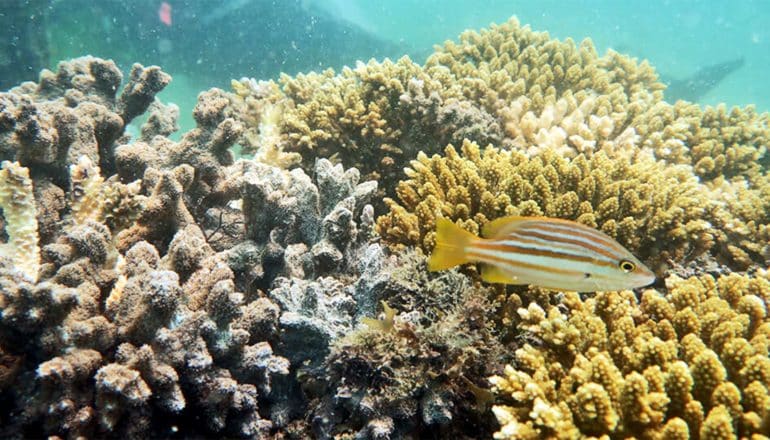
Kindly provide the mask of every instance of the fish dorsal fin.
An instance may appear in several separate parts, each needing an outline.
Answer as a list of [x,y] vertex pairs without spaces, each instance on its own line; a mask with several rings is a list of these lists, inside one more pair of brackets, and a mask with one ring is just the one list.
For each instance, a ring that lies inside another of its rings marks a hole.
[[512,216],[507,216],[496,219],[484,225],[482,229],[482,237],[487,238],[493,238],[505,235],[516,229],[526,222],[532,220],[532,217]]
[[521,284],[516,278],[505,273],[497,267],[489,264],[483,264],[481,271],[481,277],[483,281],[490,283],[515,284]]

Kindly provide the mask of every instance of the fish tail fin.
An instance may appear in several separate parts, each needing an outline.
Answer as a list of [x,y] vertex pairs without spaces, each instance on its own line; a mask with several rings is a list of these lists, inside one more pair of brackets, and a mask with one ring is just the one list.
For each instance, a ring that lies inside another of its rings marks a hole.
[[428,261],[428,270],[435,271],[447,269],[468,262],[467,253],[466,249],[468,245],[478,238],[475,235],[463,229],[451,221],[445,218],[439,218],[436,223],[437,227],[436,232],[436,245]]

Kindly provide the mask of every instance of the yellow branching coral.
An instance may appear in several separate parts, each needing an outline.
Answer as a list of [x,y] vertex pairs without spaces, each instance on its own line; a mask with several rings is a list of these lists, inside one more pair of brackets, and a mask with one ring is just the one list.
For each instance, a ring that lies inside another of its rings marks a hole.
[[663,84],[657,82],[657,74],[646,61],[641,63],[612,51],[601,57],[597,54],[592,42],[588,39],[577,45],[570,39],[563,41],[553,40],[546,32],[534,32],[527,26],[523,27],[513,18],[507,22],[478,32],[470,31],[462,33],[458,42],[448,41],[427,59],[426,68],[441,66],[448,68],[462,85],[464,95],[472,101],[479,103],[494,115],[523,95],[530,100],[531,109],[537,113],[565,98],[571,105],[567,110],[571,113],[584,99],[598,95],[596,105],[596,115],[610,117],[617,134],[622,133],[634,118],[652,103],[662,100]]
[[516,351],[516,368],[508,366],[502,375],[490,379],[501,401],[493,410],[502,427],[495,437],[501,439],[557,437],[564,438],[591,437],[684,438],[699,434],[701,438],[744,438],[767,433],[770,428],[770,313],[770,272],[760,269],[755,276],[732,274],[715,279],[708,275],[683,279],[673,276],[666,279],[667,293],[647,289],[638,303],[632,292],[605,292],[584,300],[574,293],[567,293],[561,306],[530,303],[527,308],[520,308],[518,325],[540,343],[524,345]]
[[567,159],[549,149],[531,157],[517,151],[502,151],[492,148],[482,150],[474,143],[464,142],[461,155],[451,146],[447,147],[445,157],[420,155],[406,171],[409,179],[399,183],[396,191],[402,204],[386,199],[390,212],[377,220],[379,232],[388,242],[419,246],[432,251],[436,217],[442,216],[458,222],[476,234],[487,221],[507,215],[543,215],[574,220],[600,229],[612,236],[643,259],[658,267],[669,259],[679,260],[690,254],[696,255],[710,248],[720,232],[707,222],[719,208],[709,200],[710,193],[699,191],[700,185],[687,167],[667,165],[642,155],[633,160],[623,157],[611,159],[604,153]]
[[104,180],[101,176],[99,170],[86,155],[79,157],[77,164],[70,165],[70,177],[72,188],[70,193],[71,203],[71,212],[74,223],[81,224],[90,219],[94,220],[98,219],[101,215],[104,200],[101,193]]
[[695,173],[706,181],[723,176],[729,178],[737,176],[756,177],[760,175],[762,167],[767,168],[767,146],[770,142],[770,114],[757,114],[753,107],[727,109],[725,105],[702,108],[696,104],[678,100],[674,105],[663,102],[656,103],[634,119],[633,125],[640,138],[639,146],[653,150],[657,158],[673,163],[692,164]]
[[97,167],[85,156],[81,156],[76,164],[70,165],[70,177],[72,188],[70,192],[71,204],[71,216],[75,224],[84,224],[89,220],[107,224],[113,232],[126,228],[136,220],[146,201],[146,197],[141,195],[141,179],[128,184],[122,184],[115,175],[106,181],[102,178]]
[[316,157],[335,157],[347,166],[355,166],[371,178],[382,180],[395,179],[403,164],[423,148],[437,150],[442,143],[468,136],[480,140],[499,139],[499,128],[493,118],[469,103],[463,102],[459,86],[446,69],[425,70],[406,56],[395,62],[390,61],[359,63],[353,68],[344,68],[337,76],[331,69],[320,73],[301,74],[294,77],[282,76],[279,82],[287,100],[281,124],[288,150],[301,152],[305,163],[312,164]]
[[[592,150],[607,139],[619,138],[626,142],[638,136],[638,146],[651,149],[660,160],[692,165],[700,178],[711,179],[722,175],[729,176],[755,174],[760,166],[758,158],[767,166],[766,147],[770,141],[770,115],[757,113],[753,107],[727,109],[724,105],[702,108],[696,104],[681,101],[671,104],[664,102],[664,86],[657,81],[657,74],[650,65],[611,51],[603,56],[597,54],[590,39],[578,45],[569,39],[562,41],[551,39],[547,33],[535,32],[512,19],[506,23],[478,32],[464,32],[458,42],[449,41],[427,60],[426,68],[447,67],[458,80],[465,97],[479,104],[499,118],[513,146],[527,148],[542,144],[545,133],[551,141],[562,138],[564,150],[575,149],[580,153]],[[521,136],[529,131],[532,136]]]
[[40,250],[38,246],[38,225],[36,215],[36,207],[32,181],[29,176],[29,169],[21,166],[16,162],[3,161],[0,171],[0,204],[5,222],[5,231],[8,236],[8,243],[0,245],[0,256],[9,258],[15,268],[16,268],[33,282],[37,282],[40,266]]
[[280,134],[280,123],[285,107],[285,99],[281,96],[277,83],[244,78],[239,81],[232,80],[231,85],[235,94],[229,95],[234,112],[243,123],[245,129],[240,141],[242,154],[254,154],[254,159],[260,162],[285,169],[297,164],[301,161],[301,156],[297,153],[284,152]]

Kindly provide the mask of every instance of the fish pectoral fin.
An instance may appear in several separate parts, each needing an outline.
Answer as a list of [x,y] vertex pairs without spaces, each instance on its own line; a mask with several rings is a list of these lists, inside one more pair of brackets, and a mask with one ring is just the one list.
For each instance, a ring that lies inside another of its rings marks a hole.
[[481,276],[482,280],[489,283],[517,284],[519,284],[517,278],[507,274],[497,267],[489,264],[482,265]]

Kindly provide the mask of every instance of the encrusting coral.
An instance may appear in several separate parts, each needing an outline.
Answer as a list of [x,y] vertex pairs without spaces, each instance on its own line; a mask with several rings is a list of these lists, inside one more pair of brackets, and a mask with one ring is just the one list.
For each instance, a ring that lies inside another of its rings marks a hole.
[[604,292],[583,300],[577,293],[566,293],[558,306],[542,299],[531,302],[525,307],[516,295],[510,302],[520,304],[515,324],[524,331],[524,344],[515,353],[514,367],[507,366],[503,375],[491,378],[495,390],[503,399],[492,409],[502,426],[494,438],[507,439],[555,437],[564,438],[592,437],[695,438],[750,438],[754,435],[766,435],[770,426],[770,318],[767,307],[770,302],[770,277],[764,269],[753,275],[730,274],[716,278],[706,275],[684,279],[673,276],[666,279],[666,293],[646,289],[638,303],[632,292]]

